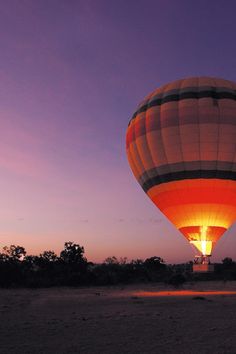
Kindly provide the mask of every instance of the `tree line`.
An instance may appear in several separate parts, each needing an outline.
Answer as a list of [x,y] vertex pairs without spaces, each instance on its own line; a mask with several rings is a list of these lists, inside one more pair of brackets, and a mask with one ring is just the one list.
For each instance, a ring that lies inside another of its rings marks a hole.
[[125,258],[108,257],[101,263],[97,264],[88,261],[84,255],[84,247],[70,241],[65,243],[64,247],[59,256],[53,251],[45,251],[38,256],[28,255],[24,247],[12,245],[3,247],[0,257],[0,287],[30,287],[73,286],[108,285],[125,284],[145,282],[164,282],[177,287],[181,285],[186,281],[203,280],[236,280],[236,263],[230,258],[226,258],[219,264],[215,264],[215,272],[210,274],[196,274],[192,273],[192,262],[181,264],[167,265],[161,257],[155,256],[143,260],[137,259],[129,261]]

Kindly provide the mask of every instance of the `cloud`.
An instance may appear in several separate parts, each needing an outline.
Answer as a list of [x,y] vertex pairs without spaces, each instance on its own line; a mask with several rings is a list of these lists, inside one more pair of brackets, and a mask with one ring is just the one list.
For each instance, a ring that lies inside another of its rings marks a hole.
[[120,223],[126,221],[122,218],[119,218],[115,219],[115,221]]
[[84,223],[88,223],[90,221],[87,219],[80,219],[80,222]]

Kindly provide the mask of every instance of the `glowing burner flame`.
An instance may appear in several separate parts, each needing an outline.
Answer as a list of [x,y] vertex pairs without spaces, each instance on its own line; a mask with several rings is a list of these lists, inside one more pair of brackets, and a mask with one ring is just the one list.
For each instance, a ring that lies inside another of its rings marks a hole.
[[190,241],[190,243],[194,245],[201,253],[204,256],[209,256],[211,255],[212,247],[212,241],[207,240],[207,233],[208,227],[206,226],[202,226],[200,230],[199,240]]

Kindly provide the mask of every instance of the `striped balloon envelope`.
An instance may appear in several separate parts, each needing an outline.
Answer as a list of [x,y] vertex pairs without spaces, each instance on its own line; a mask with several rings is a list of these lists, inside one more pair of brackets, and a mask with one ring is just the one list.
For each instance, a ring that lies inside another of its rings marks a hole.
[[126,138],[126,146],[129,163],[136,178],[143,189],[154,203],[185,237],[204,256],[209,256],[217,242],[223,234],[236,220],[236,83],[218,78],[200,77],[195,77],[176,81],[163,86],[157,89],[145,98],[138,107],[129,123]]

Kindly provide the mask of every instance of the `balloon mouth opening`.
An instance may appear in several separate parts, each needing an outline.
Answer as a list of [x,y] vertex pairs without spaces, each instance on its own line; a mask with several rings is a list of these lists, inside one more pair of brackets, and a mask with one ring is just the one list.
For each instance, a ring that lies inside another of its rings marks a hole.
[[213,248],[219,239],[223,234],[226,230],[226,228],[217,226],[207,226],[203,225],[205,226],[194,226],[184,227],[179,229],[182,234],[186,237],[190,244],[194,246],[200,254],[202,256],[211,256]]

